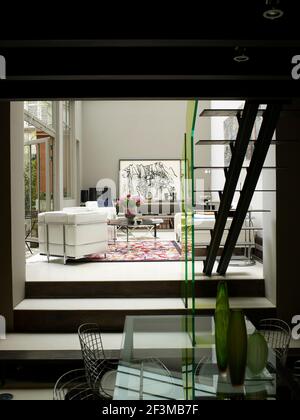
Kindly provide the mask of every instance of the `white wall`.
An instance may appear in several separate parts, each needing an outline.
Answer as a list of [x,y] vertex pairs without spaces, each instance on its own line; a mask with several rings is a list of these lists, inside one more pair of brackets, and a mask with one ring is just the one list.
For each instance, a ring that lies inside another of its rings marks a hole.
[[186,115],[186,101],[83,101],[82,106],[82,188],[87,189],[95,186],[100,179],[107,178],[114,180],[118,188],[119,176],[119,159],[182,159]]
[[24,250],[25,244],[25,231],[24,222],[25,218],[24,207],[24,114],[23,112],[24,106],[23,102],[11,102],[11,139],[10,143],[11,147],[11,209],[12,247],[12,269],[13,291],[13,305],[15,306],[24,299],[25,291],[25,281],[26,277],[25,270],[25,254]]

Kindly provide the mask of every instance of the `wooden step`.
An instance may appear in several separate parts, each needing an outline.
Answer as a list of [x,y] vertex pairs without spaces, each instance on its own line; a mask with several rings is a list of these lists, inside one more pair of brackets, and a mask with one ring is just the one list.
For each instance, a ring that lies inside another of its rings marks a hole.
[[[56,282],[50,281],[38,281],[26,282],[26,299],[47,298],[132,298],[180,298],[182,295],[182,282],[178,280],[170,280],[152,281],[148,280],[136,281],[72,281],[65,282],[63,281]],[[246,278],[242,279],[228,279],[229,294],[233,297],[265,297],[265,283],[264,279],[259,279]],[[217,287],[219,282],[219,278],[207,278],[204,276],[198,276],[196,282],[196,292],[198,297],[215,297],[217,292]]]
[[[173,299],[161,299],[26,299],[19,304],[14,310],[15,328],[15,332],[54,332],[58,333],[69,332],[76,332],[79,325],[83,323],[94,322],[98,323],[104,332],[122,332],[126,316],[131,315],[135,316],[148,315],[152,316],[163,315],[183,315],[188,313],[181,298]],[[265,298],[230,298],[232,307],[245,309],[245,313],[250,317],[258,315],[261,318],[268,314],[273,316],[277,313],[275,307]],[[215,298],[199,298],[197,301],[197,313],[213,315],[215,306]]]

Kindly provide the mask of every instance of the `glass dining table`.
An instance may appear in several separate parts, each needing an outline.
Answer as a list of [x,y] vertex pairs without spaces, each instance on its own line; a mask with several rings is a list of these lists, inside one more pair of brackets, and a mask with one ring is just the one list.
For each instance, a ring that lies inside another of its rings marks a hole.
[[[137,317],[128,316],[125,323],[121,353],[117,373],[113,400],[190,400],[213,399],[276,399],[276,356],[272,349],[269,349],[268,365],[260,375],[254,377],[247,368],[244,386],[234,388],[231,384],[229,374],[220,375],[217,365],[215,347],[214,324],[214,318],[210,316],[141,316]],[[256,327],[246,318],[248,336],[254,332]],[[191,334],[194,327],[195,335]]]

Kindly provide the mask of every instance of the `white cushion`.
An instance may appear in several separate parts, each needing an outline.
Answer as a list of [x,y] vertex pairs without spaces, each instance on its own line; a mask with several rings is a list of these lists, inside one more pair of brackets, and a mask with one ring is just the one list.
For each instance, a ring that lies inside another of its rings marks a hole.
[[86,207],[65,207],[67,208],[63,208],[63,212],[70,213],[86,213],[87,211]]
[[98,208],[98,202],[96,201],[87,201],[85,204],[86,208]]
[[114,207],[98,207],[98,205],[97,201],[92,201],[94,202],[87,202],[86,205],[86,209],[89,211],[95,211],[106,215],[107,220],[115,219],[116,217],[116,208]]
[[62,212],[53,212],[43,213],[39,215],[39,223],[44,223],[51,224],[49,223],[62,224],[80,224],[101,223],[106,223],[106,216],[98,212],[90,212],[92,211],[87,212],[87,211],[80,213],[69,213],[64,211]]

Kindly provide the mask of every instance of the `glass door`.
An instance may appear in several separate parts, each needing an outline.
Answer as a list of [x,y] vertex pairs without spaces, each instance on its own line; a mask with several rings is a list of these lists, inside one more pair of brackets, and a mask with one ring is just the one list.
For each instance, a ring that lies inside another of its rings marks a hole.
[[25,193],[25,214],[26,240],[31,243],[35,241],[38,237],[37,217],[40,212],[49,211],[53,211],[54,207],[53,180],[53,139],[49,137],[28,141],[24,143],[24,171]]

